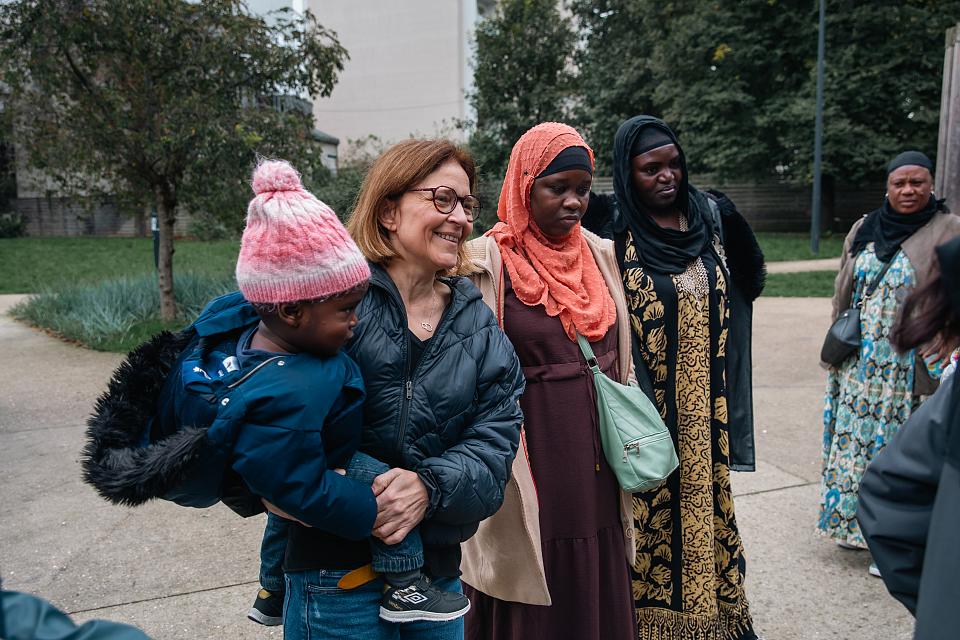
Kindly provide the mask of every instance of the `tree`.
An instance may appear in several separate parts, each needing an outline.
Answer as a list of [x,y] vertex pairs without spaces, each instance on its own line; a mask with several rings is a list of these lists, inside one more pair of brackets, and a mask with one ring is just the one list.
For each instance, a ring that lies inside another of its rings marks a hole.
[[[825,79],[824,171],[856,180],[879,180],[883,178],[885,165],[894,155],[908,148],[919,148],[934,158],[937,150],[945,30],[960,21],[960,3],[956,0],[922,0],[873,2],[859,0],[842,10],[831,13],[829,3],[826,33],[827,63]],[[806,146],[812,156],[811,136]]]
[[251,197],[246,182],[256,150],[269,156],[280,150],[310,167],[312,117],[294,110],[283,112],[275,108],[274,97],[292,94],[329,95],[347,54],[332,33],[319,25],[311,14],[282,13],[270,24],[249,14],[242,0],[18,0],[0,5],[0,60],[16,113],[19,134],[29,152],[29,162],[58,180],[70,194],[108,194],[140,206],[152,201],[158,213],[160,237],[158,278],[163,320],[173,320],[177,311],[173,287],[173,231],[178,207],[245,202]]
[[[794,0],[746,0],[736,3],[689,0],[661,3],[644,0],[576,0],[572,5],[573,16],[583,29],[583,48],[576,56],[584,92],[578,114],[603,162],[607,160],[616,123],[644,111],[663,118],[680,133],[692,171],[729,179],[783,178],[803,182],[810,178],[812,158],[817,26],[817,2]],[[827,5],[824,170],[849,182],[862,183],[880,178],[885,160],[909,145],[933,152],[936,145],[944,30],[960,16],[960,3],[955,0],[855,0]]]
[[791,0],[750,0],[737,4],[688,0],[658,4],[645,0],[606,0],[599,4],[580,0],[573,5],[574,15],[588,28],[584,46],[578,57],[580,72],[592,76],[593,91],[585,94],[580,118],[595,123],[590,130],[594,143],[608,155],[617,125],[630,116],[645,112],[663,118],[681,135],[691,171],[711,172],[724,177],[774,173],[784,154],[781,142],[782,120],[796,101],[805,99],[810,75],[810,51],[815,51],[816,23],[809,23],[810,3]]
[[[474,90],[468,98],[476,114],[476,121],[469,145],[485,175],[502,177],[513,145],[527,129],[543,121],[565,121],[577,94],[572,68],[572,56],[575,43],[575,35],[568,17],[559,12],[556,0],[501,0],[491,15],[480,22],[476,29]],[[484,203],[487,209],[491,207],[489,194]]]
[[642,10],[641,3],[625,0],[577,0],[571,4],[571,10],[577,21],[581,36],[581,46],[576,50],[575,58],[582,94],[574,113],[575,123],[595,151],[597,172],[609,174],[612,170],[612,143],[615,133],[621,122],[634,115],[655,113],[653,101],[653,75],[649,62],[654,42],[637,34],[653,31],[644,23],[653,16]]

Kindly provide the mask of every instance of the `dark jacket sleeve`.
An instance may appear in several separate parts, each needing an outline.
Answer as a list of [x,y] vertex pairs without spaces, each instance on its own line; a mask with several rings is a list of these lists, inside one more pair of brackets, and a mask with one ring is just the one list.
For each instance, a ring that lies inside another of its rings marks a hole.
[[0,638],[7,640],[29,639],[62,640],[150,640],[146,634],[137,628],[124,624],[100,620],[90,620],[78,626],[64,613],[42,599],[28,594],[0,590]]
[[491,516],[500,508],[504,497],[504,489],[518,448],[522,415],[518,402],[525,383],[520,365],[512,345],[496,324],[483,329],[489,336],[483,352],[478,356],[477,400],[472,422],[463,430],[460,441],[441,455],[424,459],[416,469],[427,487],[431,502],[426,516],[439,523],[454,525],[472,524]]
[[956,536],[960,526],[960,433],[960,376],[940,385],[950,390],[937,393],[950,394],[953,400],[943,405],[950,408],[946,418],[949,422],[946,454],[933,507],[920,585],[916,617],[915,640],[936,640],[955,636],[960,625],[960,578],[960,556]]
[[738,471],[755,471],[755,455],[752,367],[752,324],[753,302],[762,293],[766,278],[765,257],[750,225],[727,196],[717,190],[708,190],[709,197],[716,203],[719,215],[719,236],[723,245],[730,277],[729,296],[729,330],[726,358],[730,469]]
[[221,502],[241,517],[247,518],[264,512],[265,508],[262,503],[259,496],[252,492],[240,476],[232,468],[225,471],[221,493]]
[[611,194],[600,194],[591,192],[589,196],[588,208],[581,220],[582,227],[605,239],[614,239],[614,223],[617,212],[617,204],[615,196]]
[[950,419],[952,385],[946,385],[913,414],[890,443],[868,467],[861,482],[857,518],[871,552],[891,595],[905,605],[912,613],[916,613],[921,574],[937,489],[945,458],[947,425]]
[[[377,511],[376,500],[371,488],[328,469],[321,428],[308,428],[303,425],[274,425],[257,422],[257,411],[249,411],[239,426],[234,447],[233,469],[240,475],[252,491],[306,524],[348,539],[359,540],[370,536]],[[326,412],[315,412],[311,423],[322,425]],[[326,403],[328,412],[335,398]]]

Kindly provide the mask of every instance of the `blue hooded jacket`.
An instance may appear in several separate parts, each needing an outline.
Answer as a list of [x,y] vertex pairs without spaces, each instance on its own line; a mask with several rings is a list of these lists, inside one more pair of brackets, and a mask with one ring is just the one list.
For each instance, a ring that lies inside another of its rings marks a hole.
[[187,506],[204,507],[217,503],[223,493],[225,478],[238,474],[248,489],[305,523],[345,538],[360,539],[370,536],[376,515],[376,499],[368,486],[338,474],[332,469],[346,466],[359,445],[365,392],[357,363],[343,353],[325,359],[308,354],[262,354],[246,359],[241,367],[235,356],[240,335],[259,321],[254,311],[238,292],[211,301],[194,324],[180,334],[162,334],[132,353],[117,371],[88,426],[88,443],[84,453],[84,476],[107,500],[135,505],[159,496]]

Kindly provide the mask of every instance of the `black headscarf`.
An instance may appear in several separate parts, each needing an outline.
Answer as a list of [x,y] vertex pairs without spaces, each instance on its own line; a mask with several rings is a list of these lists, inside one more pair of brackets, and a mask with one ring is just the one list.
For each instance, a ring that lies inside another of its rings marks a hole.
[[868,215],[859,229],[850,249],[850,255],[855,256],[863,250],[869,242],[874,242],[874,250],[878,259],[883,262],[889,262],[898,252],[903,242],[931,220],[943,207],[943,202],[931,196],[925,208],[913,214],[902,214],[893,209],[886,198],[882,206]]
[[[859,254],[869,242],[874,242],[874,250],[878,259],[884,263],[888,262],[896,255],[904,241],[929,222],[937,212],[944,210],[943,201],[931,196],[923,210],[910,214],[899,213],[889,204],[889,199],[885,198],[882,206],[868,215],[859,229],[850,249],[851,257]],[[926,155],[918,151],[907,151],[898,155],[888,164],[887,171],[888,175],[898,168],[909,165],[923,167],[932,172],[932,164]]]
[[570,170],[583,170],[593,175],[593,166],[592,159],[586,148],[579,146],[567,147],[560,151],[550,163],[536,178],[540,178]]
[[[619,206],[620,216],[615,223],[618,233],[630,229],[640,262],[651,269],[663,273],[671,274],[682,273],[695,258],[708,252],[713,232],[708,203],[703,193],[689,185],[684,154],[675,134],[663,121],[651,116],[642,115],[633,117],[621,124],[614,138],[613,163],[613,185]],[[643,208],[633,188],[631,176],[631,152],[646,127],[655,127],[667,135],[679,152],[683,177],[678,187],[677,208],[687,216],[688,231],[662,228]]]

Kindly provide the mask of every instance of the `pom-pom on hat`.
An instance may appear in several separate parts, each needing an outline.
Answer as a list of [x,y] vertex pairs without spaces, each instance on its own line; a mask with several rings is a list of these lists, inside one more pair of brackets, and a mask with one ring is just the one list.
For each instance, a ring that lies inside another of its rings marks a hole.
[[263,161],[254,170],[252,186],[256,195],[249,205],[236,268],[236,278],[241,292],[248,301],[255,303],[283,303],[327,298],[353,290],[369,280],[370,272],[367,262],[344,227],[329,207],[303,188],[297,171],[287,161]]

